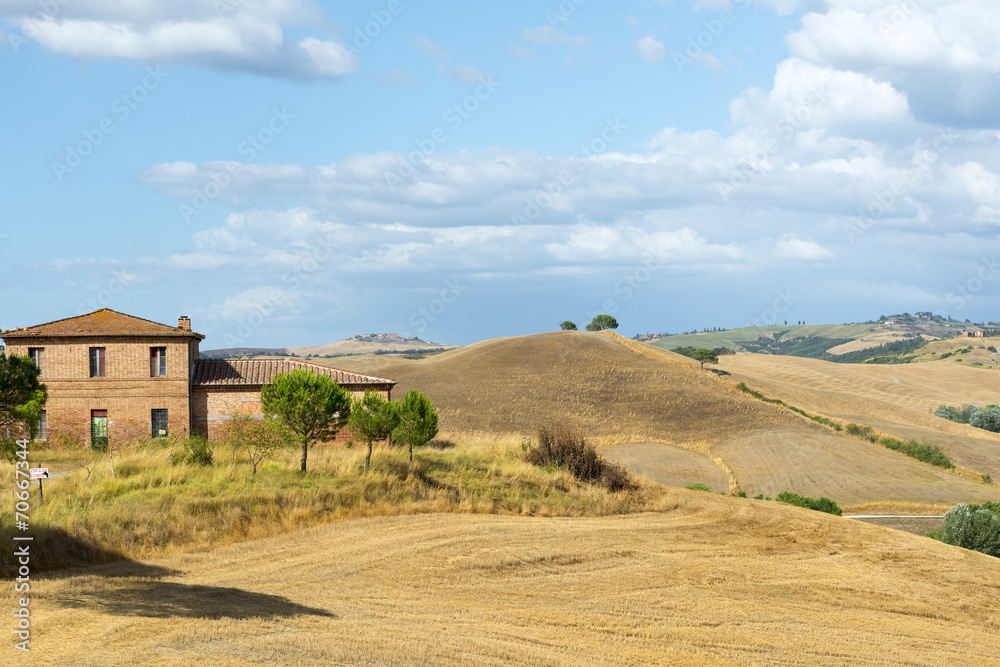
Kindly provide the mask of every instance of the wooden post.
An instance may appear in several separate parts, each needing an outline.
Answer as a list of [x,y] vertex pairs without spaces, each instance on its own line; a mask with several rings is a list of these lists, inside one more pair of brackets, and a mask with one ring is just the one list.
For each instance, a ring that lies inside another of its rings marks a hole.
[[[38,478],[39,502],[39,507],[43,502],[43,492],[42,479]],[[36,468],[41,468],[40,464],[37,463],[33,466]],[[29,462],[29,470],[32,466]]]

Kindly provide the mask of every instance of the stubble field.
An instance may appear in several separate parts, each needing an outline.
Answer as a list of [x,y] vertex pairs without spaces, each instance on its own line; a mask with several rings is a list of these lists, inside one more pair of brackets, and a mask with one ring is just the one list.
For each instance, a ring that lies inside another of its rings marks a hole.
[[1000,560],[950,547],[921,537],[777,504],[677,489],[672,506],[656,514],[574,519],[452,515],[374,518],[344,522],[202,553],[92,569],[36,584],[32,655],[18,664],[53,665],[456,664],[593,665],[617,664],[766,665],[1000,665]]

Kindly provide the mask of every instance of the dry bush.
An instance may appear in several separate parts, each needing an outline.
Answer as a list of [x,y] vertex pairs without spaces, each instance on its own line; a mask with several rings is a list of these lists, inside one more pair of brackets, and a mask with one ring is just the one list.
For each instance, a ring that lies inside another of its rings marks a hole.
[[566,469],[578,480],[603,486],[612,491],[627,490],[633,486],[627,471],[623,466],[607,461],[597,453],[593,446],[567,428],[563,427],[551,428],[542,426],[538,433],[538,445],[528,450],[527,460],[538,466],[553,466]]

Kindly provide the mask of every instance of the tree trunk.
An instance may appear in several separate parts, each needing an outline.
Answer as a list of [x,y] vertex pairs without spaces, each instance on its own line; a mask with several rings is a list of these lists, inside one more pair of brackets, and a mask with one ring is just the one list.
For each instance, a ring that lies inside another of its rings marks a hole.
[[413,446],[411,442],[409,445],[409,463],[412,467],[413,457]]
[[308,440],[304,439],[303,442],[302,449],[301,468],[301,472],[306,472],[307,468],[307,458],[308,444]]
[[370,460],[372,452],[372,444],[370,441],[368,444],[368,448],[366,456],[366,464],[365,471],[368,472],[370,467]]

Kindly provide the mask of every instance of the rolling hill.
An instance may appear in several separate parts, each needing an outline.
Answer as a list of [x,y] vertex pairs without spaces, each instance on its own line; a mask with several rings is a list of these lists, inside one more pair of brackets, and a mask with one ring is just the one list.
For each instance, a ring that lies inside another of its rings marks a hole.
[[[647,340],[651,345],[668,350],[684,347],[716,349],[723,348],[738,352],[756,352],[817,358],[826,353],[835,357],[892,344],[899,346],[908,341],[948,339],[958,336],[968,326],[962,323],[944,320],[938,317],[929,320],[902,316],[899,320],[835,325],[775,325],[743,327],[728,330],[657,336]],[[837,360],[853,363],[864,359],[854,360],[854,356]]]
[[542,425],[563,423],[589,435],[597,442],[656,442],[686,446],[718,441],[742,433],[768,427],[805,425],[797,416],[745,396],[711,374],[698,371],[683,357],[629,341],[611,332],[592,333],[565,331],[486,341],[421,360],[359,358],[329,360],[329,364],[350,370],[379,373],[400,383],[393,392],[400,396],[410,388],[418,388],[428,395],[440,413],[443,432],[532,437]]
[[418,361],[367,357],[331,360],[332,364],[397,379],[396,395],[416,387],[428,395],[440,412],[442,431],[449,435],[490,434],[530,440],[542,424],[566,424],[604,447],[605,454],[628,465],[632,471],[668,485],[706,484],[715,491],[736,491],[774,496],[784,490],[812,496],[826,495],[848,506],[874,503],[944,505],[965,501],[1000,500],[1000,488],[973,481],[819,425],[780,406],[764,403],[734,389],[740,379],[767,395],[811,412],[876,427],[903,438],[916,437],[941,446],[957,465],[1000,478],[1000,437],[933,417],[929,404],[989,399],[999,385],[969,387],[973,372],[1000,383],[1000,375],[956,365],[862,366],[790,357],[744,354],[722,356],[720,366],[732,374],[724,378],[699,369],[694,360],[625,339],[613,333],[555,332],[488,341]]

